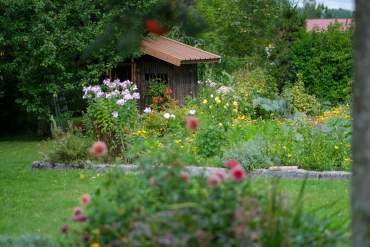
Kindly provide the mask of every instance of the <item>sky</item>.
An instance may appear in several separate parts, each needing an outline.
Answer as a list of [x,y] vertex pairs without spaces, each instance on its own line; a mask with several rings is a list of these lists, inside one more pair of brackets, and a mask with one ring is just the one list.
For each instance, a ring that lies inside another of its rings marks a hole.
[[[339,8],[351,10],[354,10],[354,0],[316,0],[317,3],[322,3],[330,8]],[[304,1],[303,0],[299,0],[300,3]]]

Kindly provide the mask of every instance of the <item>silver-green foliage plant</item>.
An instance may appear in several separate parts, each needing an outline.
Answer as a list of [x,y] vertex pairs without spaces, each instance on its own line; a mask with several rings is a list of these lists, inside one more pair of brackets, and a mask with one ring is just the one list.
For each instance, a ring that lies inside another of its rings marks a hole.
[[233,146],[230,150],[226,151],[223,156],[223,159],[227,160],[230,159],[234,159],[240,161],[244,168],[249,171],[260,168],[266,168],[273,165],[273,159],[270,157],[269,152],[268,143],[261,136],[257,136],[252,139],[246,142],[241,143]]

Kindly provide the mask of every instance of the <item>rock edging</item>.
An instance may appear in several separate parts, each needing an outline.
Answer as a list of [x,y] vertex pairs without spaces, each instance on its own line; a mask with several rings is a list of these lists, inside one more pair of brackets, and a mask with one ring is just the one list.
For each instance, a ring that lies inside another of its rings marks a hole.
[[[351,179],[351,173],[343,171],[310,171],[299,169],[296,167],[287,167],[281,166],[279,167],[271,167],[268,169],[257,169],[248,173],[251,176],[291,178],[294,179],[302,179],[306,178],[313,179]],[[130,164],[120,165],[98,164],[75,164],[53,163],[48,162],[44,161],[34,161],[32,164],[32,169],[54,169],[58,170],[77,169],[89,169],[99,173],[104,172],[110,171],[115,169],[124,172],[136,172],[140,171],[140,166]],[[191,166],[187,166],[186,170],[190,175],[195,176],[207,176],[214,172],[219,171],[226,171],[226,168],[207,167]]]

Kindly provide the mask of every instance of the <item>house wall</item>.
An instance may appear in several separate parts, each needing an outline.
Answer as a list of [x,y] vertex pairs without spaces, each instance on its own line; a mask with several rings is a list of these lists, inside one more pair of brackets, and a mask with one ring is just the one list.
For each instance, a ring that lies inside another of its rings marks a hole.
[[[148,86],[148,82],[145,75],[154,74],[167,75],[168,82],[168,86],[173,90],[173,96],[180,104],[184,104],[184,100],[186,96],[190,96],[195,97],[197,92],[197,64],[189,64],[177,66],[171,64],[155,58],[148,55],[146,55],[135,61],[136,71],[137,76],[136,78],[136,82],[140,91],[141,95],[144,96],[144,94],[147,90]],[[143,106],[145,102],[145,100],[143,96],[140,105]]]

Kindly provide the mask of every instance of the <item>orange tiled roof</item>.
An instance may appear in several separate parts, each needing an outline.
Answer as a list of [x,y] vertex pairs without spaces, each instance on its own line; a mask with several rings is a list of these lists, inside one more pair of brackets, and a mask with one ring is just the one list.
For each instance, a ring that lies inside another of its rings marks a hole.
[[216,63],[220,62],[221,58],[220,56],[185,44],[169,38],[161,36],[156,36],[153,38],[147,38],[143,40],[142,45],[142,51],[146,54],[175,65],[178,66],[185,64],[204,63],[208,62],[212,63]]

